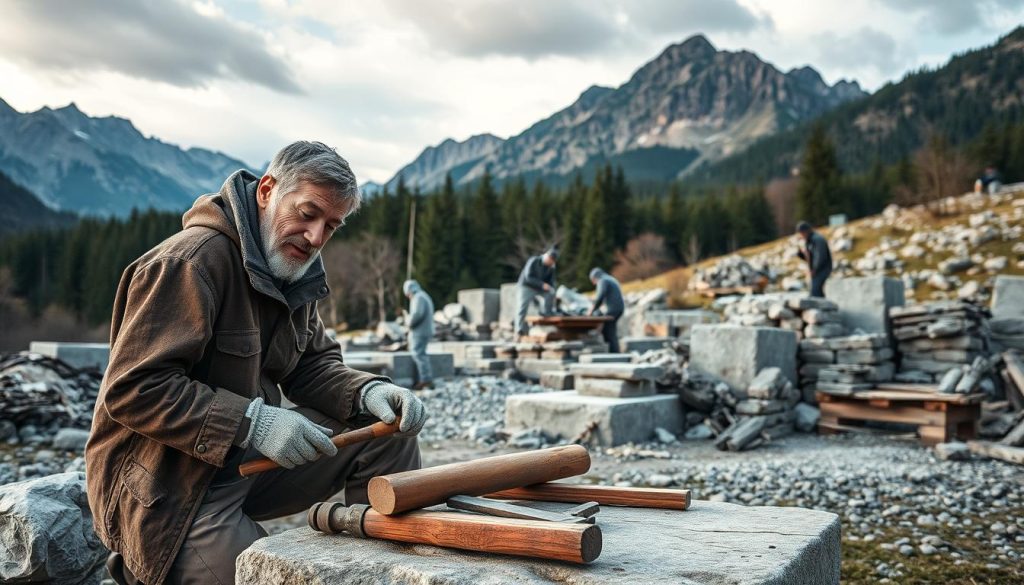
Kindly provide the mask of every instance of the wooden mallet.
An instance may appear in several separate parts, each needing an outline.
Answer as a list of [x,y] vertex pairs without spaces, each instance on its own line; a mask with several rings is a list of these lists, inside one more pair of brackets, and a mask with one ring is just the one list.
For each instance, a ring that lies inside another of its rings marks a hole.
[[[399,431],[400,418],[396,418],[395,422],[390,424],[379,422],[351,431],[339,434],[331,437],[331,442],[340,449],[346,446],[370,440],[395,434]],[[281,467],[269,458],[259,458],[244,463],[239,466],[239,472],[241,476],[246,477]]]

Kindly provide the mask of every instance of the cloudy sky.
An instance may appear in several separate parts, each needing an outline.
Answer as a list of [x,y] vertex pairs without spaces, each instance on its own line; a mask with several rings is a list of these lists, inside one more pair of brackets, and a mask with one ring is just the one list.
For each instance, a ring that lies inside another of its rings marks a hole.
[[846,77],[872,91],[914,69],[945,63],[953,53],[989,44],[1024,21],[1024,0],[556,0],[181,0],[4,0],[0,22],[0,97],[22,112],[74,102],[90,116],[115,115],[130,118],[142,132],[180,145],[214,147],[258,167],[288,141],[300,138],[320,139],[338,148],[362,179],[384,181],[427,146],[449,137],[461,140],[484,131],[508,137],[570,103],[591,84],[618,86],[666,46],[702,32],[721,50],[751,50],[783,70],[810,63],[831,83]]

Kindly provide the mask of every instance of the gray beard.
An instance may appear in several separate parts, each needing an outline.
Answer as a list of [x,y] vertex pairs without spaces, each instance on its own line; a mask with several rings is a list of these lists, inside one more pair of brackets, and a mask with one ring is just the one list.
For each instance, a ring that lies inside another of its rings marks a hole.
[[286,256],[279,246],[280,242],[273,232],[272,221],[276,214],[277,208],[277,201],[275,198],[271,203],[266,212],[267,221],[261,222],[260,229],[261,240],[264,250],[268,267],[271,273],[275,278],[289,283],[294,282],[303,277],[319,256],[319,250],[310,255],[308,259],[301,263]]

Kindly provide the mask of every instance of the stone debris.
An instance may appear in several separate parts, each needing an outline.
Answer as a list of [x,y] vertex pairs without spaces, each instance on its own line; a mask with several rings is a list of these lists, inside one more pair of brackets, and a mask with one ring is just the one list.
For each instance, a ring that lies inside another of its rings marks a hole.
[[91,425],[94,407],[102,376],[99,371],[91,369],[77,369],[60,360],[26,352],[15,354],[0,355],[0,440],[12,445],[48,443],[64,429],[88,429]]
[[738,451],[752,448],[787,435],[793,431],[797,416],[794,408],[800,400],[800,393],[791,382],[784,376],[779,368],[772,367],[761,370],[748,387],[746,391],[747,398],[736,402],[734,411],[737,416],[734,422],[717,435],[713,444],[720,450]]
[[462,438],[486,445],[505,444],[527,448],[537,448],[553,442],[553,438],[529,431],[515,435],[504,432],[505,401],[508,396],[516,394],[545,392],[550,389],[541,386],[489,376],[436,381],[434,390],[416,391],[430,414],[430,420],[418,436],[422,442],[439,443],[450,439]]
[[778,278],[776,274],[769,266],[750,261],[738,255],[730,255],[709,268],[702,268],[695,270],[688,283],[689,290],[696,291],[741,287],[754,287],[761,289]]
[[744,326],[775,327],[796,332],[798,339],[809,338],[827,338],[845,335],[845,328],[841,322],[837,304],[829,299],[813,298],[800,295],[784,294],[766,294],[764,295],[747,295],[726,305],[724,309],[724,315],[729,323]]
[[988,310],[971,303],[960,301],[944,301],[891,308],[889,312],[893,334],[901,357],[900,368],[895,379],[906,382],[910,376],[916,380],[925,379],[930,382],[953,381],[951,371],[974,363],[976,359],[990,352],[990,345],[987,319],[989,315]]

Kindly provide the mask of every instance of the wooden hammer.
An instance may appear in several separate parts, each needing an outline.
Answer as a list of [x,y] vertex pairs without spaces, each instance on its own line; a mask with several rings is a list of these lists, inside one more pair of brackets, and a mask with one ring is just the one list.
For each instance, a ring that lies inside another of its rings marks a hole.
[[[351,431],[332,436],[330,441],[339,448],[381,437],[392,435],[399,432],[400,418],[396,418],[395,422],[390,424],[379,422]],[[239,472],[241,476],[246,477],[281,467],[280,465],[268,458],[259,458],[244,463],[239,466]]]

